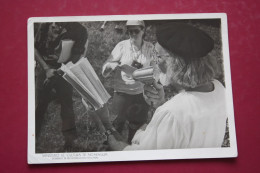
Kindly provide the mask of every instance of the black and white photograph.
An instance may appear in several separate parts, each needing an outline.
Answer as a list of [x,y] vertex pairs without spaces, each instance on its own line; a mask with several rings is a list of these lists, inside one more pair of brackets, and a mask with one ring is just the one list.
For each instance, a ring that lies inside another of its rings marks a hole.
[[184,159],[193,158],[214,158],[237,157],[237,152],[233,105],[226,14],[222,13],[204,13],[198,14],[131,15],[70,17],[36,17],[28,19],[28,151],[28,164],[53,163],[92,162]]

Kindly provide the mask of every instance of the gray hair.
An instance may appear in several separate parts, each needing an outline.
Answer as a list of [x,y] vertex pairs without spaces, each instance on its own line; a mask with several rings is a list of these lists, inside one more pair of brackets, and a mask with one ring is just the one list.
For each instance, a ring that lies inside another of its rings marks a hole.
[[214,50],[205,56],[195,60],[193,60],[189,62],[185,62],[184,59],[179,56],[168,51],[172,58],[168,58],[167,61],[168,66],[167,71],[168,75],[172,76],[171,77],[171,83],[176,83],[185,89],[190,88],[194,88],[201,85],[205,84],[211,81],[218,76],[220,72],[219,70],[219,66],[217,62],[217,57],[215,57]]

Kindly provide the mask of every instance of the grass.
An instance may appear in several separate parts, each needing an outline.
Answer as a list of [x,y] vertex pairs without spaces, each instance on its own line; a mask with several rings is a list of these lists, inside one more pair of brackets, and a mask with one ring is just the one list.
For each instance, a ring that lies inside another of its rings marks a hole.
[[[107,23],[103,32],[99,31],[103,22],[86,22],[82,23],[87,29],[89,37],[89,45],[87,53],[88,58],[100,79],[109,93],[113,96],[113,90],[111,87],[111,78],[102,78],[101,71],[102,65],[106,60],[117,43],[128,38],[125,33],[124,22],[107,22]],[[82,152],[105,151],[109,148],[104,144],[105,138],[99,131],[94,121],[87,113],[81,102],[81,98],[75,90],[73,93],[74,110],[75,114],[78,137],[75,142],[75,148],[72,148],[71,152]],[[36,145],[36,153],[51,153],[60,152],[64,144],[64,140],[62,134],[61,129],[60,106],[58,101],[54,101],[50,103],[45,116],[45,122],[39,139]],[[216,27],[194,22],[186,21],[189,23],[203,30],[213,38],[215,42],[215,55],[218,59],[221,66],[223,64],[220,34],[220,29]],[[156,42],[155,31],[155,26],[151,25],[147,27],[145,40],[152,42]],[[167,99],[170,99],[177,92],[168,86],[165,90]],[[227,121],[227,126],[225,138],[222,147],[229,147],[228,123]],[[110,119],[113,120],[116,116],[112,108],[112,99],[110,99],[108,104],[110,112]],[[223,71],[222,67],[220,77],[218,78],[224,85]],[[115,27],[117,23],[122,30],[115,31]],[[125,140],[127,137],[127,133],[125,129],[123,132]]]

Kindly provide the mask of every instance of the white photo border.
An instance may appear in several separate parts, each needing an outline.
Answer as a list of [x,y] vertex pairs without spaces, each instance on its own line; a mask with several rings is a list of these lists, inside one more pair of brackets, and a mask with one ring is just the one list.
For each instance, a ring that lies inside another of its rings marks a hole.
[[[28,19],[28,94],[28,164],[53,163],[91,162],[126,161],[149,160],[158,160],[181,159],[210,158],[216,158],[237,157],[237,149],[233,103],[232,88],[229,51],[228,34],[227,15],[224,13],[191,13],[189,14],[163,14],[141,15],[122,15],[100,16],[86,16],[64,17],[34,17]],[[34,50],[34,23],[41,22],[70,22],[75,21],[79,22],[100,21],[111,21],[134,20],[169,20],[172,19],[221,19],[221,32],[222,42],[223,60],[226,89],[226,100],[229,125],[230,147],[222,148],[205,148],[187,149],[153,150],[131,151],[119,151],[99,152],[51,153],[46,153],[42,154],[35,153],[35,93]]]

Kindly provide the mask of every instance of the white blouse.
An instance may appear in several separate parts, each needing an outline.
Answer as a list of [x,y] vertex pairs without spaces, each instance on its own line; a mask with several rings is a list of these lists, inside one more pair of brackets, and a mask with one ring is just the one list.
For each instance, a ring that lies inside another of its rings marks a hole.
[[[135,51],[132,46],[130,40],[128,39],[129,40],[124,40],[120,42],[116,45],[107,61],[103,66],[102,73],[102,75],[107,67],[107,62],[117,62],[121,64],[119,65],[127,65],[131,66],[134,60],[135,61],[139,63],[144,67],[148,67],[149,66],[153,59],[153,53],[154,47],[152,43],[144,41],[144,40],[141,48],[139,51]],[[129,75],[128,72],[121,69],[116,69],[113,81],[113,87],[116,91],[134,95],[139,94],[143,92],[143,85],[142,83],[133,81],[132,76],[131,76],[133,71],[130,70]]]
[[184,91],[178,94],[157,109],[151,121],[147,126],[145,130],[138,130],[135,135],[132,141],[132,145],[127,146],[124,150],[141,150],[164,149],[198,148],[208,148],[221,147],[222,143],[224,139],[227,115],[226,114],[225,89],[219,81],[213,80],[214,88],[213,92],[192,92]]

